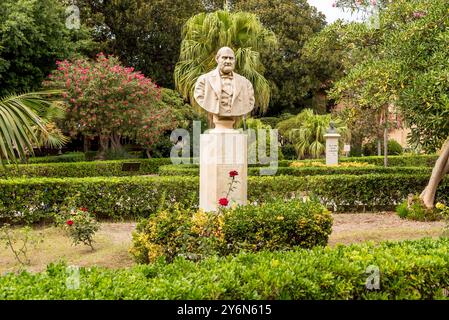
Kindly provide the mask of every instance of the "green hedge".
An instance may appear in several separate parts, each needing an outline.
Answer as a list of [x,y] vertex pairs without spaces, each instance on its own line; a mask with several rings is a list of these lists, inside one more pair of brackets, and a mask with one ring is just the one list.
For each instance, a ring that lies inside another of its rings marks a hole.
[[169,262],[179,256],[183,256],[190,260],[200,260],[213,255],[224,255],[235,254],[242,250],[253,252],[265,250],[288,250],[298,246],[304,248],[311,248],[318,245],[326,246],[332,227],[332,217],[329,211],[316,200],[303,201],[302,199],[295,199],[288,201],[278,199],[264,204],[241,206],[224,210],[220,213],[203,211],[177,205],[159,211],[153,216],[140,222],[133,234],[133,247],[129,250],[138,263],[153,263],[162,258]]
[[[406,156],[403,155],[399,156],[388,156],[388,165],[392,167],[433,167],[438,157],[437,155],[410,155]],[[384,165],[384,156],[366,156],[364,157],[344,157],[340,158],[340,162],[364,162],[375,165],[380,166]],[[306,160],[295,160],[293,161],[308,162],[324,162],[324,159],[310,159]],[[288,166],[293,160],[283,160],[279,162],[278,166]]]
[[[401,174],[430,174],[433,168],[425,167],[388,167],[386,168],[381,166],[371,167],[335,167],[331,166],[329,167],[278,167],[275,171],[275,175],[307,176],[316,175],[325,175],[346,174],[351,175],[374,174],[390,174],[394,173]],[[199,167],[192,165],[164,165],[159,168],[159,174],[163,176],[199,176]],[[248,175],[253,176],[257,176],[261,175],[261,168],[267,169],[268,167],[250,167],[248,170]]]
[[[132,177],[54,178],[39,178],[0,180],[0,219],[10,219],[14,217],[21,221],[37,221],[47,217],[66,201],[67,197],[79,193],[79,205],[88,207],[91,211],[95,211],[101,217],[148,217],[159,205],[162,195],[166,195],[168,201],[174,202],[189,199],[194,203],[198,203],[199,178],[195,177],[159,177]],[[337,211],[392,210],[410,194],[421,192],[428,182],[428,175],[372,174],[374,175],[331,175],[298,177],[284,176],[262,177],[248,177],[248,201],[267,202],[276,197],[283,198],[302,195],[306,192],[316,195],[331,209]],[[449,179],[445,179],[438,188],[437,201],[447,202],[449,195]]]
[[64,162],[75,162],[86,161],[85,153],[81,152],[70,152],[72,153],[68,153],[60,155],[54,156],[34,157],[30,157],[27,162],[31,164],[36,163],[43,163]]
[[[0,277],[0,299],[77,299],[104,300],[108,299],[177,300],[203,300],[210,299],[257,300],[281,299],[310,300],[332,299],[347,300],[374,299],[405,300],[414,299],[447,299],[442,290],[449,287],[449,241],[446,237],[438,240],[424,239],[416,241],[392,242],[384,242],[379,245],[369,244],[361,244],[331,248],[298,249],[294,251],[278,252],[263,252],[220,258],[215,257],[196,263],[179,258],[172,264],[159,263],[150,265],[137,266],[127,269],[109,269],[97,267],[80,268],[80,286],[77,290],[66,286],[67,266],[63,264],[50,264],[45,272],[37,273],[23,272],[17,275],[12,273]],[[379,289],[367,289],[366,284],[371,273],[367,272],[369,266],[379,267]]]
[[[84,162],[62,163],[49,163],[22,165],[9,165],[3,168],[0,167],[0,178],[25,177],[85,177],[108,176],[121,176],[142,175],[157,174],[160,166],[164,165],[171,164],[170,158],[154,159],[140,159],[118,160],[104,161]],[[122,171],[122,167],[123,163],[140,163],[140,170],[136,171]]]

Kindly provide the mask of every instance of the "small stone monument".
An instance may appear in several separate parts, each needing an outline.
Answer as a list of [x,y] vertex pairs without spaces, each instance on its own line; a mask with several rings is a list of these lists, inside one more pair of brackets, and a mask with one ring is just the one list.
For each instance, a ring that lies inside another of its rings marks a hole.
[[341,135],[338,133],[333,122],[330,122],[330,127],[327,131],[327,132],[324,136],[324,137],[326,141],[326,148],[325,152],[326,156],[326,165],[338,165],[339,145],[339,139]]
[[[230,205],[235,204],[245,205],[247,201],[247,135],[233,128],[236,119],[250,112],[254,107],[254,93],[252,83],[244,77],[234,72],[235,64],[235,56],[232,48],[224,47],[218,50],[216,57],[217,68],[199,77],[195,85],[194,96],[196,102],[212,116],[215,128],[200,136],[200,208],[206,211],[217,211],[220,199],[226,198]],[[235,171],[239,174],[234,178],[236,182],[230,193],[230,181],[234,181],[230,176],[230,171]]]

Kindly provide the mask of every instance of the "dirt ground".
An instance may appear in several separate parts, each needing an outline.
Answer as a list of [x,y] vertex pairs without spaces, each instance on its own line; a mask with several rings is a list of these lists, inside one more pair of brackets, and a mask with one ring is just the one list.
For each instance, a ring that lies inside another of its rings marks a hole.
[[[132,232],[136,227],[136,222],[124,222],[120,223],[102,222],[100,231],[95,235],[95,252],[83,245],[72,246],[70,239],[65,236],[63,232],[52,226],[42,226],[33,230],[34,234],[42,233],[43,242],[35,247],[29,245],[28,256],[31,261],[31,265],[26,267],[27,270],[35,272],[45,270],[47,263],[63,260],[70,265],[87,266],[97,265],[112,268],[131,267],[134,263],[128,251],[132,241]],[[333,231],[329,240],[329,245],[356,243],[366,241],[372,241],[417,239],[424,237],[431,237],[436,238],[442,234],[444,222],[414,222],[401,219],[391,212],[379,213],[334,214]],[[19,266],[10,250],[0,245],[0,274],[9,271],[17,271]]]
[[417,239],[425,237],[430,237],[437,238],[442,234],[444,226],[444,222],[420,222],[405,220],[400,218],[393,212],[382,212],[378,213],[334,214],[333,230],[329,240],[329,245],[333,246],[340,243],[345,244],[356,243],[366,241],[372,241],[377,242],[385,240],[396,240]]

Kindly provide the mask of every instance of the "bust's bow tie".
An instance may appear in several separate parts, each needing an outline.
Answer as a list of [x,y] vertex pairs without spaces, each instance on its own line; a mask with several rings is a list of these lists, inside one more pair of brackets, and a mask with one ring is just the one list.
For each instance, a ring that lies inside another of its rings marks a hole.
[[231,74],[221,74],[221,78],[226,79],[233,79],[233,75]]

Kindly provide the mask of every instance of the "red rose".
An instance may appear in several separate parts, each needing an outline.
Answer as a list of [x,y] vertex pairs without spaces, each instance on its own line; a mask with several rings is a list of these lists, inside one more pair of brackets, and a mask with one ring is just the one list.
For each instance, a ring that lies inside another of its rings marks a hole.
[[227,198],[222,198],[220,199],[219,200],[219,204],[222,206],[227,206],[229,202]]
[[234,177],[238,175],[238,172],[234,170],[229,172],[229,176],[233,178]]
[[81,207],[80,210],[84,212],[87,212],[89,210],[87,208],[83,207]]
[[66,225],[72,226],[73,225],[73,221],[72,220],[68,220],[66,223],[68,224]]

